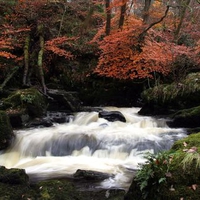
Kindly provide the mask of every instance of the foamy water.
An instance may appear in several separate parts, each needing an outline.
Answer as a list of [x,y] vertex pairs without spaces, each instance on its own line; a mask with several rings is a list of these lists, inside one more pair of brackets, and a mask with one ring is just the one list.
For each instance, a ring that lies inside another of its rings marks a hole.
[[63,124],[56,124],[52,127],[46,128],[27,129],[15,131],[16,138],[10,148],[0,154],[0,164],[8,168],[24,168],[32,181],[62,177],[70,177],[75,173],[77,169],[88,170],[92,170],[112,174],[113,176],[100,183],[97,187],[108,188],[128,188],[132,179],[132,171],[138,169],[138,163],[146,162],[143,157],[146,152],[156,153],[160,151],[169,149],[176,140],[186,136],[184,129],[172,129],[167,126],[164,119],[157,119],[150,117],[138,116],[139,108],[125,108],[107,107],[103,110],[112,111],[119,111],[126,117],[126,123],[118,121],[114,122],[110,122],[103,118],[99,118],[97,112],[85,112],[77,113],[73,121]]

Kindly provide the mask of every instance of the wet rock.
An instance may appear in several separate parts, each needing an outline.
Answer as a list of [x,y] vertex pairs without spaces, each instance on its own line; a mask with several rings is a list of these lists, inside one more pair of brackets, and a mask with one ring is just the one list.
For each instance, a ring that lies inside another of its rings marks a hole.
[[93,180],[103,180],[113,176],[114,175],[111,175],[109,174],[96,171],[88,170],[84,170],[78,169],[73,176],[74,178],[78,179]]
[[50,89],[49,91],[48,89],[48,94],[50,98],[49,98],[48,102],[49,102],[48,110],[54,110],[58,111],[62,110],[66,110],[70,112],[76,112],[81,110],[81,101],[79,100],[78,95],[76,92],[69,92],[62,90],[56,90]]
[[21,127],[31,119],[36,117],[40,117],[44,115],[46,112],[47,105],[46,101],[46,97],[42,94],[35,88],[29,88],[27,89],[23,89],[14,91],[7,97],[1,100],[1,108],[5,110],[9,116],[12,127],[17,128]]
[[64,123],[72,121],[74,118],[75,117],[71,114],[64,112],[49,112],[48,110],[47,114],[47,118],[49,118],[52,122],[59,123]]
[[126,120],[122,113],[118,111],[101,111],[103,112],[99,112],[99,117],[102,118],[106,119],[107,120],[112,122],[117,121],[126,122]]
[[5,111],[0,111],[0,150],[4,149],[8,147],[14,135],[13,134],[12,127],[9,120],[8,116]]
[[34,127],[51,127],[53,124],[51,120],[43,118],[35,118],[35,119],[30,121],[29,123],[25,124],[25,127],[29,128]]
[[16,185],[14,184],[26,184],[24,185],[28,184],[29,180],[28,175],[26,174],[24,169],[15,169],[17,168],[6,169],[5,167],[1,166],[0,169],[0,183],[4,183]]
[[198,107],[195,107],[188,109],[181,110],[173,115],[172,120],[168,122],[168,125],[171,127],[176,127],[193,128],[200,127],[199,121],[200,117],[200,106],[196,106]]

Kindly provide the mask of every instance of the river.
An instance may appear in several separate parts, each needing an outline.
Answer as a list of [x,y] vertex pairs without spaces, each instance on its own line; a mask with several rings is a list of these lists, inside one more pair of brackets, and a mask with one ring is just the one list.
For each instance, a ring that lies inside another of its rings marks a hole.
[[111,174],[112,176],[96,185],[97,188],[118,188],[127,189],[131,183],[133,171],[138,169],[138,164],[145,162],[144,156],[147,152],[156,153],[160,151],[169,149],[175,141],[186,136],[186,131],[180,128],[176,129],[169,128],[166,124],[166,120],[162,118],[156,118],[137,115],[140,108],[128,108],[104,107],[103,109],[107,111],[120,111],[126,119],[126,123],[118,121],[110,122],[98,116],[98,112],[84,112],[76,113],[70,122],[62,124],[55,124],[51,127],[45,128],[32,128],[13,131],[16,136],[10,148],[5,151],[1,151],[0,156],[0,164],[8,168],[23,168],[29,176],[31,181],[46,180],[44,179],[71,177],[75,173],[77,169],[88,170],[92,170]]

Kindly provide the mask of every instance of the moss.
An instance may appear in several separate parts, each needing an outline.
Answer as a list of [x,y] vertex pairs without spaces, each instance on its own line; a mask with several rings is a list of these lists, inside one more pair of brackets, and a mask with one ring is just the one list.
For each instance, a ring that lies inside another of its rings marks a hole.
[[[176,151],[183,152],[184,149],[188,149],[195,146],[196,147],[198,148],[198,152],[200,153],[200,131],[199,133],[193,134],[192,134],[189,136],[183,139],[179,140],[175,142],[171,149],[171,151]],[[187,145],[185,148],[184,144],[188,144]]]
[[29,179],[27,174],[26,174],[24,169],[14,169],[16,168],[6,169],[5,167],[1,166],[0,169],[0,182],[2,183],[6,183],[14,185],[19,184],[25,185],[28,184]]
[[145,90],[142,94],[142,98],[146,103],[151,104],[156,104],[162,106],[167,106],[170,108],[182,109],[187,108],[198,106],[200,101],[200,73],[192,73],[187,75],[187,77],[183,80],[179,82],[174,82],[170,84],[161,85]]
[[73,185],[67,181],[63,180],[64,181],[56,180],[50,180],[46,181],[43,181],[39,183],[36,185],[38,189],[39,193],[37,194],[39,194],[37,199],[40,200],[48,200],[46,199],[55,200],[81,200],[82,198]]
[[37,89],[33,88],[27,88],[29,89],[24,89],[15,91],[11,94],[5,99],[3,99],[3,103],[7,109],[8,113],[12,113],[12,110],[27,110],[27,111],[29,115],[35,117],[43,115],[45,111],[47,106],[46,103],[45,98]]
[[[126,200],[142,199],[155,200],[153,199],[159,200],[163,199],[168,200],[175,200],[183,198],[187,200],[191,200],[198,199],[200,195],[200,145],[200,133],[196,133],[198,134],[193,134],[183,139],[176,142],[170,150],[162,153],[158,156],[151,156],[146,164],[139,171],[139,178],[136,176],[126,196]],[[146,185],[143,187],[140,186],[146,181]]]
[[11,125],[8,117],[6,113],[7,112],[1,111],[0,112],[0,149],[5,149],[9,144],[13,136],[13,133]]
[[10,200],[29,199],[35,199],[36,193],[35,191],[31,189],[28,181],[28,177],[24,170],[22,169],[7,169],[4,167],[0,167],[0,200]]

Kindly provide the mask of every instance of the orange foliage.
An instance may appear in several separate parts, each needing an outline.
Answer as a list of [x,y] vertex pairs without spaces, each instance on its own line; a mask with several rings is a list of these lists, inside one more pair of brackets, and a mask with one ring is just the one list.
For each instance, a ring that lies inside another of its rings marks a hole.
[[[151,18],[152,28],[146,29],[150,25],[145,25],[142,20],[133,15],[127,16],[122,30],[117,28],[119,16],[117,14],[112,20],[112,29],[110,35],[106,36],[104,33],[105,27],[101,28],[91,42],[97,42],[100,48],[98,65],[93,72],[101,76],[103,76],[121,79],[153,78],[155,72],[156,73],[167,75],[171,69],[171,64],[177,56],[184,55],[192,57],[191,48],[183,45],[177,45],[173,40],[173,33],[171,30],[173,26],[172,14],[169,10],[168,16],[158,23],[154,23],[161,19],[164,15],[166,8],[163,4],[158,1],[155,1],[150,11]],[[141,34],[145,33],[145,37],[141,40]],[[143,32],[147,29],[149,32]],[[115,4],[118,1],[114,1]],[[198,51],[198,47],[196,51]]]
[[105,37],[102,41],[98,41],[100,49],[100,56],[98,65],[93,72],[103,76],[116,78],[121,79],[149,78],[153,78],[153,72],[159,73],[165,75],[169,73],[170,69],[169,65],[174,59],[177,55],[182,54],[189,54],[190,49],[183,46],[178,46],[169,41],[164,40],[159,42],[155,40],[156,36],[163,37],[164,39],[164,35],[159,35],[159,32],[151,29],[146,36],[144,41],[140,42],[139,40],[139,36],[144,30],[144,26],[142,20],[134,18],[130,19],[125,25],[122,30],[117,30],[113,31],[110,35]]
[[64,46],[67,47],[65,46],[71,47],[72,45],[71,41],[72,42],[76,39],[78,38],[76,37],[71,37],[71,38],[63,36],[64,37],[58,37],[50,40],[45,43],[45,49],[48,51],[50,51],[55,54],[59,56],[62,56],[66,58],[67,59],[71,59],[73,58],[73,54],[69,51],[65,50],[67,49],[61,48],[61,46],[64,47]]

